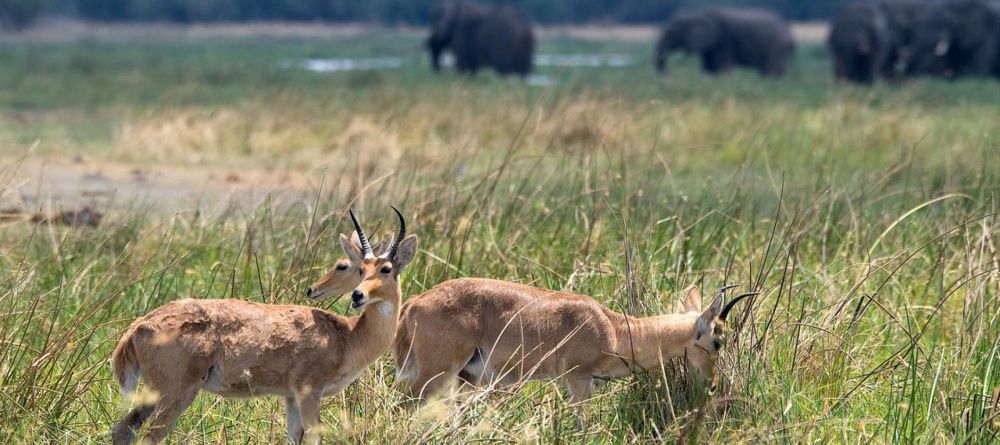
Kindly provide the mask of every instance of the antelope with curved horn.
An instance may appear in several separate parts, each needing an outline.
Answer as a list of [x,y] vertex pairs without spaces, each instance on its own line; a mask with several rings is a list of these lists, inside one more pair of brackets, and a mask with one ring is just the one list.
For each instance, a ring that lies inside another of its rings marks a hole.
[[113,428],[114,443],[131,443],[144,423],[150,423],[145,439],[156,444],[163,441],[178,418],[202,389],[225,397],[282,396],[286,400],[288,438],[291,443],[299,443],[306,437],[317,441],[320,423],[319,410],[321,396],[337,394],[356,379],[362,371],[390,347],[398,319],[401,295],[400,273],[415,256],[417,245],[416,235],[406,237],[404,216],[394,206],[401,228],[383,255],[377,256],[352,211],[351,218],[356,230],[353,240],[340,234],[340,243],[349,258],[340,262],[306,292],[311,299],[353,291],[351,308],[363,311],[359,317],[347,317],[308,306],[259,304],[238,300],[183,300],[171,302],[138,319],[128,328],[112,354],[113,371],[124,396],[133,393],[140,375],[151,395],[136,398],[134,408]]
[[706,380],[714,381],[715,360],[725,341],[725,320],[736,303],[757,293],[742,294],[723,307],[724,293],[730,286],[720,289],[707,309],[702,311],[702,294],[695,285],[688,289],[685,300],[685,313],[639,318],[622,315],[586,296],[537,288],[510,282],[485,279],[458,279],[445,282],[404,304],[393,350],[400,379],[409,381],[411,395],[419,400],[434,394],[457,377],[469,384],[478,385],[485,379],[503,384],[524,380],[559,379],[568,389],[571,402],[578,403],[591,399],[594,380],[620,378],[637,371],[656,369],[665,359],[686,357],[689,368]]

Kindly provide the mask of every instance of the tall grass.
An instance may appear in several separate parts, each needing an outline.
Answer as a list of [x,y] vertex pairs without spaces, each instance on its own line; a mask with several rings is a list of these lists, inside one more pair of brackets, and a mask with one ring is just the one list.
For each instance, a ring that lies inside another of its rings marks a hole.
[[[244,171],[275,170],[309,178],[308,201],[266,200],[250,211],[215,214],[192,209],[174,213],[138,202],[113,206],[105,224],[93,230],[21,223],[0,225],[0,434],[16,442],[106,443],[109,427],[125,410],[108,368],[109,352],[130,320],[176,298],[239,298],[253,301],[307,304],[301,290],[339,255],[335,236],[349,229],[343,213],[352,205],[374,228],[393,203],[406,211],[422,251],[404,275],[404,294],[417,295],[449,277],[494,277],[587,294],[624,313],[653,314],[676,310],[682,288],[694,283],[710,289],[733,281],[764,293],[734,316],[734,332],[721,361],[722,385],[701,410],[683,370],[672,362],[656,373],[611,382],[588,407],[580,429],[558,386],[540,382],[461,393],[452,401],[407,412],[388,357],[323,407],[330,442],[520,442],[619,443],[700,440],[719,442],[780,442],[991,443],[1000,429],[1000,333],[996,241],[1000,129],[995,84],[927,82],[865,90],[830,86],[823,58],[807,47],[787,81],[761,81],[746,72],[709,80],[683,61],[672,79],[656,79],[644,64],[624,69],[544,70],[561,83],[540,89],[493,78],[429,77],[422,66],[391,72],[323,76],[280,68],[280,61],[301,56],[361,55],[417,48],[413,40],[105,44],[16,46],[0,74],[21,87],[0,99],[8,118],[0,133],[5,162],[38,139],[37,153],[130,163]],[[284,408],[275,400],[229,401],[203,394],[179,422],[171,438],[177,442],[280,442],[284,434]],[[591,43],[557,40],[543,44],[546,50],[624,52],[643,58],[649,47],[628,43]],[[56,93],[42,91],[63,79],[87,86]],[[346,301],[331,298],[321,306],[346,314]],[[53,68],[36,77],[20,71],[33,64]]]

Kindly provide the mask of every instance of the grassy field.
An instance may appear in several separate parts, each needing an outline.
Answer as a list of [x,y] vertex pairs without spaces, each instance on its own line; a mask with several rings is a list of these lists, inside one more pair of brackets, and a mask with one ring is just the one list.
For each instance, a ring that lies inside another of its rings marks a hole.
[[[394,224],[386,204],[402,207],[420,239],[420,254],[404,275],[403,294],[414,295],[454,276],[494,277],[587,294],[624,312],[649,315],[676,310],[681,290],[694,282],[708,289],[735,282],[763,293],[742,316],[720,366],[724,382],[695,423],[689,388],[677,363],[665,373],[618,380],[599,392],[579,430],[559,387],[535,382],[410,412],[396,406],[403,398],[387,355],[340,396],[328,399],[322,412],[329,442],[671,443],[676,441],[827,443],[992,443],[1000,430],[1000,310],[997,239],[1000,229],[1000,89],[996,81],[923,81],[865,89],[834,85],[823,49],[802,45],[789,77],[773,82],[744,71],[714,79],[699,74],[694,59],[675,58],[669,79],[651,72],[652,42],[546,39],[541,53],[623,56],[627,66],[579,67],[544,66],[527,84],[484,75],[472,79],[430,75],[416,36],[374,33],[334,38],[243,38],[60,42],[5,40],[0,50],[0,198],[29,208],[46,206],[18,191],[20,165],[40,160],[86,158],[90,163],[291,176],[303,199],[265,199],[240,212],[168,207],[156,202],[112,202],[97,229],[0,221],[0,435],[10,442],[107,443],[109,427],[126,409],[110,376],[109,353],[131,320],[172,299],[194,297],[308,304],[303,289],[340,255],[336,234],[349,231],[345,211],[352,204],[371,227]],[[284,405],[275,399],[225,400],[203,393],[174,429],[172,443],[277,443],[284,438]],[[299,67],[308,58],[384,58],[404,65],[384,70],[314,73]],[[347,314],[347,301],[329,298],[322,307]]]

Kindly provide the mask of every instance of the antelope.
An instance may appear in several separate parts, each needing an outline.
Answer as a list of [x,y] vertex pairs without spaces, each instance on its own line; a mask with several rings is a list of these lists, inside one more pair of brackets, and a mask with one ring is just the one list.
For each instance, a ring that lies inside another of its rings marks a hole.
[[417,245],[416,235],[406,236],[405,220],[399,210],[393,207],[399,219],[399,231],[384,253],[376,255],[354,213],[350,214],[356,233],[350,240],[341,233],[339,241],[347,256],[305,292],[311,300],[351,291],[351,308],[363,312],[358,317],[346,317],[309,306],[260,304],[237,300],[181,300],[169,303],[138,319],[128,328],[112,354],[113,373],[126,399],[134,392],[140,375],[152,395],[147,398],[135,397],[135,406],[115,427],[112,434],[114,443],[129,444],[147,419],[150,423],[145,439],[156,444],[163,441],[178,418],[202,389],[225,397],[281,396],[285,398],[288,441],[294,443],[318,441],[320,421],[319,410],[321,397],[341,392],[390,347],[398,319],[401,298],[400,273],[415,256]]
[[638,371],[654,369],[669,358],[686,357],[688,366],[701,381],[715,381],[715,360],[725,341],[725,320],[736,302],[758,293],[741,294],[723,307],[723,295],[731,286],[721,288],[707,309],[702,310],[702,293],[694,285],[685,292],[684,313],[638,318],[622,315],[586,296],[491,279],[457,279],[442,283],[404,304],[393,350],[399,380],[408,381],[411,400],[420,401],[438,392],[457,378],[476,387],[484,378],[501,385],[523,380],[558,380],[566,386],[572,404],[579,406],[591,398],[595,379],[604,380],[624,377]]

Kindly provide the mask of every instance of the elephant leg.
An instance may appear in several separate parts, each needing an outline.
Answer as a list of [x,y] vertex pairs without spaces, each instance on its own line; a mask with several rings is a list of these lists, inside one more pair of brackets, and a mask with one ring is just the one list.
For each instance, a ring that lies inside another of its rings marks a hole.
[[727,51],[717,49],[702,53],[702,59],[703,69],[707,72],[715,74],[722,73],[730,69],[732,64],[732,62]]
[[717,63],[719,72],[725,72],[729,71],[733,68],[735,64],[733,56],[729,51],[725,50],[720,51],[717,57]]
[[443,52],[440,48],[432,47],[430,50],[431,63],[432,69],[436,72],[440,71],[440,60]]
[[968,62],[964,66],[965,70],[958,70],[964,75],[980,77],[984,77],[989,75],[992,67],[992,62],[996,52],[992,44],[983,44],[983,46],[977,50],[970,53],[968,58]]
[[869,60],[868,66],[866,68],[866,76],[865,83],[871,84],[875,82],[881,70],[881,63],[877,60]]
[[881,73],[886,79],[893,80],[897,78],[896,70],[899,59],[897,52],[894,50],[887,55],[882,67]]
[[776,63],[772,61],[766,61],[757,67],[759,74],[763,77],[771,78],[775,78],[780,76],[782,71]]
[[476,75],[479,67],[475,64],[467,62],[458,67],[458,71],[463,74],[467,75],[472,76]]
[[858,56],[855,65],[855,80],[860,83],[869,84],[873,83],[875,78],[875,74],[878,69],[877,65],[872,57]]
[[834,70],[835,78],[838,82],[842,82],[846,80],[848,72],[847,69],[846,62],[842,56],[836,56],[834,62]]
[[763,76],[775,78],[783,76],[787,70],[789,62],[789,55],[782,49],[774,49],[764,61],[760,69]]

